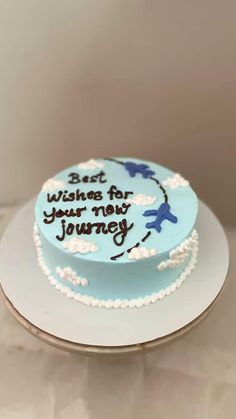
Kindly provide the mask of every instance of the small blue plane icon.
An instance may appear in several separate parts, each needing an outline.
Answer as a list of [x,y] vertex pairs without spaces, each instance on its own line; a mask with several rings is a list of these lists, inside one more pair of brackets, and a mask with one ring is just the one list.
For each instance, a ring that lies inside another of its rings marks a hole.
[[139,164],[132,162],[127,162],[123,164],[131,177],[135,177],[137,173],[139,173],[144,177],[142,178],[147,178],[155,174],[155,172],[151,170],[150,169],[148,165],[144,164]]
[[150,222],[146,224],[146,228],[150,229],[153,228],[158,232],[161,232],[161,225],[164,220],[167,220],[173,223],[177,223],[177,217],[170,212],[170,206],[167,202],[163,202],[157,210],[146,210],[143,214],[145,217],[150,216],[154,216],[157,218],[152,222]]

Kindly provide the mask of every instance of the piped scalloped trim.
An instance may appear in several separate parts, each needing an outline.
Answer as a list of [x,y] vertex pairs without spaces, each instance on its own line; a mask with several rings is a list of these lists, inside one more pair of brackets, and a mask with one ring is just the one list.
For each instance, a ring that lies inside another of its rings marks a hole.
[[44,260],[43,255],[37,224],[35,222],[33,232],[34,241],[36,246],[38,258],[38,263],[40,267],[44,273],[48,278],[51,284],[55,286],[55,288],[68,297],[80,302],[88,306],[103,308],[112,308],[116,309],[119,308],[123,309],[128,308],[140,308],[149,304],[160,300],[176,291],[182,284],[195,268],[197,261],[198,248],[197,244],[192,250],[191,258],[189,264],[185,268],[176,281],[166,288],[156,293],[154,293],[145,297],[133,299],[128,300],[128,299],[123,300],[119,299],[113,300],[112,299],[106,300],[102,300],[91,296],[85,295],[80,294],[61,284],[55,279],[50,270],[47,266]]
[[191,253],[194,247],[198,247],[198,234],[196,230],[194,229],[189,237],[186,239],[179,245],[169,253],[169,258],[161,262],[157,267],[158,270],[161,271],[165,270],[167,268],[175,268],[181,265]]
[[88,280],[77,275],[78,274],[69,267],[62,268],[58,266],[57,266],[55,270],[56,270],[57,274],[64,280],[75,285],[88,286]]

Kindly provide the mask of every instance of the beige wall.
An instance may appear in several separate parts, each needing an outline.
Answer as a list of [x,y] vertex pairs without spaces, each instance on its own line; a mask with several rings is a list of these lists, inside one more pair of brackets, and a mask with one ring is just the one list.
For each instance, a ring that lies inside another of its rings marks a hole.
[[106,155],[132,155],[155,160],[180,172],[189,179],[201,198],[211,205],[224,222],[235,222],[235,191],[236,116],[236,1],[184,1],[126,0],[122,1],[104,0],[6,0],[0,0],[0,138],[1,146],[0,169],[0,203],[10,203],[22,201],[35,194],[43,181],[65,166],[87,158]]

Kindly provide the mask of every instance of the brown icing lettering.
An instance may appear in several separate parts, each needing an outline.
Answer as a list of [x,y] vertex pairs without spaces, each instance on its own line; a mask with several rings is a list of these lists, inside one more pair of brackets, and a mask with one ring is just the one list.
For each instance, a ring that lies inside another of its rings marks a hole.
[[83,211],[84,211],[88,208],[86,206],[84,207],[79,207],[75,209],[71,208],[72,209],[64,209],[66,210],[58,209],[57,211],[55,207],[53,207],[51,213],[48,214],[46,211],[43,211],[43,214],[46,218],[43,220],[45,224],[50,224],[54,222],[55,220],[55,218],[70,217],[80,217]]
[[95,206],[91,209],[95,216],[97,216],[101,215],[105,217],[109,215],[115,214],[118,215],[124,215],[127,213],[128,209],[131,205],[129,204],[123,203],[122,206],[117,205],[113,206],[114,205],[109,204],[106,206],[98,206],[100,207]]
[[65,227],[65,220],[61,220],[62,234],[61,236],[57,235],[56,236],[57,240],[62,241],[64,240],[66,234]]
[[63,193],[63,191],[59,191],[57,194],[55,193],[51,195],[50,193],[47,193],[47,200],[49,203],[54,202],[58,202],[60,199]]
[[129,191],[127,191],[123,192],[118,189],[116,185],[111,185],[107,193],[109,195],[109,199],[112,200],[115,198],[118,199],[127,199],[129,195],[133,194],[133,192]]
[[106,183],[107,181],[105,178],[105,172],[101,170],[98,174],[90,176],[88,175],[82,176],[78,173],[77,172],[73,172],[68,175],[69,179],[68,182],[69,184],[88,183]]
[[52,195],[48,193],[47,196],[47,200],[49,203],[62,201],[64,202],[83,201],[88,200],[86,199],[98,201],[102,200],[103,196],[101,191],[96,191],[90,190],[92,191],[84,192],[80,191],[80,189],[78,189],[74,192],[70,192],[69,194],[67,190],[62,191],[58,191],[57,193],[52,194]]
[[127,220],[125,219],[121,219],[123,220],[118,223],[120,230],[113,236],[113,240],[116,245],[119,246],[123,245],[125,238],[128,232],[128,231],[132,229],[134,225],[134,223],[131,223],[128,227],[127,222]]
[[[66,219],[72,217],[79,218],[87,208],[86,206],[74,208],[58,209],[54,206],[49,211],[43,211],[44,220],[42,221],[46,224],[52,224],[55,220],[60,219],[61,233],[56,235],[57,240],[62,241],[68,236],[74,235],[76,233],[79,237],[80,235],[103,234],[112,234],[114,243],[118,246],[122,246],[128,233],[133,227],[135,223],[129,223],[124,217],[121,221],[99,222],[89,222],[75,223],[71,222],[67,223]],[[51,194],[47,193],[47,200],[49,203],[68,202],[92,200],[99,201],[103,199],[103,195],[102,191],[98,191],[90,190],[85,192],[78,189],[72,192],[65,189]],[[121,205],[109,203],[106,205],[94,206],[90,209],[96,217],[105,217],[114,215],[119,216],[127,214],[128,210],[131,206],[129,203],[123,202]],[[83,184],[96,183],[106,183],[105,173],[101,170],[100,172],[92,176],[87,174],[83,176],[79,173],[73,172],[68,175],[68,183],[71,184],[85,183]],[[109,200],[118,199],[122,199],[126,200],[134,192],[121,190],[115,185],[111,185],[107,192]]]
[[56,236],[57,240],[62,241],[64,240],[66,235],[71,236],[74,232],[76,230],[77,235],[90,235],[93,231],[97,234],[114,234],[113,238],[114,242],[117,246],[121,246],[124,242],[125,238],[127,235],[128,231],[132,229],[135,223],[128,224],[126,219],[122,219],[120,222],[112,221],[107,224],[105,222],[91,223],[90,222],[86,223],[84,222],[80,224],[68,223],[67,226],[64,218],[61,222],[61,230],[62,228],[61,235]]

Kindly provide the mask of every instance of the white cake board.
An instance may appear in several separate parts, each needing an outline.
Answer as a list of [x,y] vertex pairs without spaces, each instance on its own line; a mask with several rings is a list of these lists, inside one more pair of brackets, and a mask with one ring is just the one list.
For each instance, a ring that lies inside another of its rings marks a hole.
[[8,226],[0,244],[0,280],[6,303],[12,313],[28,330],[47,342],[64,349],[77,351],[112,353],[119,353],[139,350],[141,348],[152,347],[171,338],[182,334],[205,316],[222,289],[228,271],[229,257],[227,242],[223,229],[216,217],[206,205],[200,202],[199,214],[196,228],[200,237],[200,248],[198,264],[195,270],[191,275],[177,291],[161,300],[140,309],[105,309],[89,307],[66,297],[55,289],[41,271],[37,264],[35,247],[33,242],[32,231],[34,220],[34,199],[19,210]]

